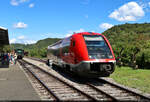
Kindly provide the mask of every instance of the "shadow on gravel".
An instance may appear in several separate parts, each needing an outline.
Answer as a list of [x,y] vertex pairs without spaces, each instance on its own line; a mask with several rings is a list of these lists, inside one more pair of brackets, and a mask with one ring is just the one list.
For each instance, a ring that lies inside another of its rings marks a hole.
[[106,83],[103,82],[99,82],[95,80],[97,80],[97,78],[89,78],[81,77],[74,73],[69,71],[61,70],[63,69],[55,65],[51,66],[53,67],[48,67],[54,70],[60,74],[67,79],[73,82],[80,84],[84,84],[91,83],[97,86],[102,86]]

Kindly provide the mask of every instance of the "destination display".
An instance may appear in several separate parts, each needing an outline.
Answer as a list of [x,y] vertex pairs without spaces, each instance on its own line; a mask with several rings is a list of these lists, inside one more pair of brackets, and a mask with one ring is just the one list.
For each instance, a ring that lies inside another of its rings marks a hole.
[[84,39],[87,41],[103,41],[104,40],[103,37],[99,36],[94,36],[88,35],[84,35]]

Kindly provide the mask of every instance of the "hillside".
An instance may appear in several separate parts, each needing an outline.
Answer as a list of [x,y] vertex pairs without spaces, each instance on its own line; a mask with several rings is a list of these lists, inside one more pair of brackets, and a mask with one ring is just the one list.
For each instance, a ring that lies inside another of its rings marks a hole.
[[45,48],[50,45],[58,41],[59,40],[61,39],[58,38],[47,38],[42,40],[36,41],[38,42],[34,44],[30,44],[24,45],[26,44],[21,44],[15,43],[17,44],[11,44],[14,48],[18,48],[25,49],[37,48],[42,49],[40,48]]
[[102,33],[103,34],[108,38],[112,46],[115,53],[115,56],[120,58],[119,60],[121,61],[123,65],[136,66],[136,63],[140,68],[149,67],[150,65],[150,23],[146,23],[142,24],[128,24],[118,25],[113,27]]
[[44,48],[58,41],[59,40],[61,39],[59,38],[48,38],[46,39],[40,40],[34,45],[38,48]]
[[29,56],[42,57],[46,57],[46,50],[47,52],[46,48],[50,45],[58,41],[59,40],[61,39],[58,38],[48,38],[41,40],[37,41],[37,43],[33,44],[26,44],[28,45],[22,44],[11,44],[11,47],[14,49],[19,48],[23,49],[28,52],[29,52]]

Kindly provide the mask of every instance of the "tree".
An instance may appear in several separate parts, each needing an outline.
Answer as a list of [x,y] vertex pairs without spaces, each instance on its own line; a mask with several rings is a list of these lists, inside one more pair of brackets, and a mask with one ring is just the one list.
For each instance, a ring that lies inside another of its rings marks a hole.
[[2,50],[5,52],[10,52],[11,51],[10,46],[11,45],[4,45]]

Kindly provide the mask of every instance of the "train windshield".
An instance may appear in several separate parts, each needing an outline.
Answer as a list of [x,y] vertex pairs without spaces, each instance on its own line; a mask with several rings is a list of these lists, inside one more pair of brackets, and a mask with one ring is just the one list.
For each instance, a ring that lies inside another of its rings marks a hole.
[[92,59],[108,59],[113,58],[112,54],[109,47],[104,39],[101,35],[84,35],[84,37],[88,51],[89,58]]

